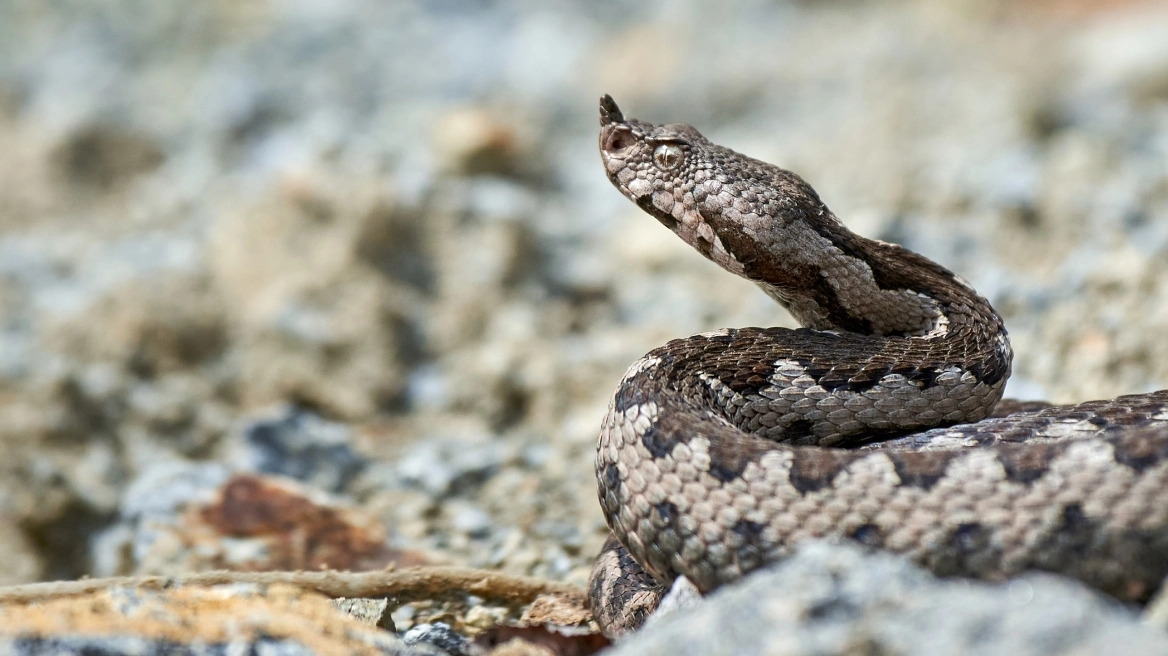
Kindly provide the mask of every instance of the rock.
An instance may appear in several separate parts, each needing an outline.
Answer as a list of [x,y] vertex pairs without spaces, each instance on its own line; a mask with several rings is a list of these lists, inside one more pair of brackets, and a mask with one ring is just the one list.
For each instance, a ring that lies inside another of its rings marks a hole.
[[508,458],[505,448],[493,441],[465,441],[438,438],[420,443],[400,459],[396,468],[401,479],[408,484],[417,486],[434,497],[441,498],[458,492],[460,488],[478,485],[493,475]]
[[468,608],[463,619],[464,625],[474,630],[485,630],[503,624],[508,618],[508,609],[503,607],[489,606],[479,604]]
[[[1127,93],[1133,100],[1148,102],[1164,98],[1168,91],[1165,81],[1168,77],[1168,28],[1163,21],[1149,20],[1147,16],[1135,12],[1128,14],[1121,13],[1096,25],[1073,44],[1070,54],[1083,71],[1080,84],[1089,93],[1114,96]],[[1123,48],[1116,48],[1116,41],[1122,41]]]
[[396,632],[391,615],[387,611],[388,603],[387,599],[343,598],[336,598],[330,600],[334,607],[365,625],[379,627],[387,630]]
[[1032,574],[1001,584],[936,579],[904,558],[880,553],[868,553],[855,546],[816,543],[808,545],[786,561],[710,596],[699,607],[675,613],[617,646],[613,656],[641,654],[697,655],[740,655],[855,654],[1124,654],[1128,656],[1168,653],[1168,635],[1143,624],[1132,611],[1075,582],[1044,574]]
[[229,342],[222,301],[206,274],[173,274],[155,276],[148,280],[133,279],[115,287],[78,315],[55,321],[47,330],[46,345],[80,360],[112,364],[120,371],[147,378],[202,366],[221,357]]
[[645,626],[647,628],[655,625],[674,614],[687,609],[699,606],[703,600],[701,593],[687,577],[683,576],[676,579],[665,596],[661,600],[659,606],[647,620]]
[[346,425],[327,421],[313,413],[286,406],[273,416],[253,421],[243,429],[242,467],[261,473],[285,476],[329,492],[341,492],[367,466],[367,461],[349,444],[351,429]]
[[470,642],[467,638],[458,633],[449,625],[441,622],[417,624],[402,635],[402,639],[408,646],[429,645],[437,648],[449,656],[469,656]]
[[122,500],[119,522],[97,535],[93,542],[95,573],[101,576],[136,573],[181,573],[187,571],[188,561],[192,556],[179,536],[182,512],[189,504],[210,503],[217,489],[229,479],[231,473],[225,466],[215,463],[196,464],[179,461],[160,462],[142,472],[127,488]]
[[211,503],[190,507],[183,515],[182,538],[211,565],[233,569],[270,570],[331,569],[357,571],[380,569],[395,561],[396,552],[387,547],[384,528],[368,514],[284,479],[237,474],[221,486]]
[[473,538],[482,538],[489,534],[492,527],[492,519],[487,513],[480,509],[470,505],[451,502],[450,504],[453,515],[451,522],[452,528]]
[[333,568],[353,571],[379,569],[391,563],[418,565],[423,562],[419,555],[402,553],[387,546],[384,527],[372,516],[322,492],[284,478],[246,474],[231,475],[227,469],[215,464],[196,465],[173,463],[158,466],[129,488],[121,522],[105,532],[97,542],[100,555],[94,557],[107,568],[102,574],[130,572],[172,574],[221,568],[254,571]]
[[63,656],[135,654],[139,656],[210,656],[214,654],[255,653],[288,656],[343,653],[388,656],[435,656],[436,650],[408,647],[395,634],[369,627],[337,610],[326,597],[287,586],[224,585],[207,587],[181,587],[163,590],[114,588],[83,595],[34,603],[0,605],[0,654],[7,656],[57,655]]
[[408,284],[390,279],[379,267],[380,252],[370,252],[369,235],[385,233],[383,223],[397,220],[391,198],[373,182],[356,183],[315,172],[288,175],[260,202],[223,215],[213,228],[208,254],[216,281],[226,300],[226,310],[236,329],[243,400],[252,406],[292,401],[347,419],[367,418],[394,405],[406,385],[401,359],[409,353],[410,312],[418,303]]

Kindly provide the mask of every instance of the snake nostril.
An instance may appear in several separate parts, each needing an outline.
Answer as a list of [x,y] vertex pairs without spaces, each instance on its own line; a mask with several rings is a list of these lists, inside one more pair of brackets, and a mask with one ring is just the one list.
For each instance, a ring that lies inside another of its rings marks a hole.
[[609,134],[605,142],[604,149],[607,152],[617,152],[625,149],[634,144],[636,140],[632,133],[626,129],[614,129]]

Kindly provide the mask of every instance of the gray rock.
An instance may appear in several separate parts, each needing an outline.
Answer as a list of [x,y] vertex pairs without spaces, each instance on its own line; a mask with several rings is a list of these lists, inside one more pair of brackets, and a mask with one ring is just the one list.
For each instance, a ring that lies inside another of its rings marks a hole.
[[331,492],[341,492],[367,465],[366,459],[349,444],[350,430],[347,426],[325,420],[314,414],[289,406],[282,409],[277,415],[252,422],[244,429],[245,455],[245,467],[261,473],[283,475]]
[[662,599],[658,607],[647,620],[645,626],[647,628],[658,624],[677,613],[688,609],[698,607],[703,601],[703,597],[695,585],[687,577],[683,576],[676,579],[668,592]]
[[156,463],[151,467],[145,470],[127,486],[120,508],[122,519],[129,520],[169,518],[191,501],[206,501],[211,499],[215,490],[230,477],[230,469],[218,463],[197,463],[175,460]]
[[397,464],[397,475],[407,484],[418,487],[434,497],[440,498],[455,494],[464,488],[472,488],[493,476],[509,456],[505,449],[497,443],[484,441],[474,442],[438,438],[432,441],[423,441],[399,460]]
[[[314,652],[307,646],[294,641],[265,638],[257,640],[236,640],[220,643],[182,644],[160,639],[150,639],[133,636],[70,636],[66,637],[31,637],[0,640],[0,656],[121,656],[130,654],[137,656],[213,656],[235,653],[253,653],[268,656],[313,656]],[[384,649],[384,654],[407,654],[403,650],[395,653]]]
[[471,646],[469,640],[455,631],[447,624],[440,622],[418,624],[402,634],[402,639],[408,646],[429,647],[440,649],[442,653],[451,656],[468,656]]
[[654,654],[687,655],[915,654],[1123,654],[1127,656],[1168,653],[1168,635],[1143,624],[1133,612],[1077,583],[1044,574],[1030,574],[1003,584],[937,579],[905,559],[887,554],[870,554],[853,546],[810,544],[784,563],[709,597],[700,607],[675,613],[619,645],[613,656]]
[[[240,639],[217,643],[195,642],[187,644],[161,639],[146,638],[135,636],[64,636],[50,637],[0,638],[0,656],[221,656],[225,654],[255,654],[265,656],[313,656],[320,653],[295,640],[268,638]],[[439,651],[424,645],[416,647],[407,646],[390,634],[385,634],[377,645],[369,645],[379,653],[388,656],[445,656],[446,652]]]
[[452,528],[471,537],[484,537],[490,534],[492,526],[492,520],[489,514],[476,507],[468,505],[456,505],[452,520]]
[[388,601],[384,599],[356,598],[346,598],[342,597],[329,600],[335,607],[363,624],[394,630],[392,619],[387,611]]
[[175,544],[172,538],[181,523],[181,512],[188,504],[211,502],[218,488],[227,481],[231,473],[227,467],[218,463],[195,463],[178,460],[154,462],[126,487],[119,509],[120,520],[90,538],[90,556],[93,563],[93,572],[98,576],[113,576],[138,571],[145,563],[148,569],[158,564],[157,553],[173,554]]

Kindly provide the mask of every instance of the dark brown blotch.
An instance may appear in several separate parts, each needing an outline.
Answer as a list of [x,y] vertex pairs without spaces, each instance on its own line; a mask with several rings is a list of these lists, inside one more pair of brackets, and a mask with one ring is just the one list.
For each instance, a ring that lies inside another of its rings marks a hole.
[[746,573],[761,566],[764,562],[765,549],[763,544],[762,533],[765,528],[763,524],[741,518],[731,529],[732,533],[740,537],[741,543],[734,551],[737,563],[742,571]]
[[1058,529],[1054,534],[1060,553],[1073,553],[1081,556],[1090,553],[1096,545],[1097,540],[1101,537],[1102,529],[1100,523],[1087,517],[1079,504],[1069,504],[1063,508],[1062,520]]
[[976,361],[969,363],[968,370],[976,379],[988,385],[995,385],[1004,380],[1009,372],[1010,366],[1010,360],[998,357],[993,353],[984,361]]
[[825,310],[829,321],[839,329],[854,333],[865,335],[873,335],[873,329],[871,321],[865,318],[851,315],[840,301],[836,290],[824,276],[816,276],[812,285],[807,293],[819,306]]
[[614,396],[613,402],[615,411],[619,413],[623,413],[630,408],[645,402],[648,396],[642,388],[636,384],[635,380],[621,386]]
[[670,214],[663,212],[654,205],[651,196],[642,196],[635,199],[636,204],[644,211],[654,217],[663,225],[673,232],[679,224],[678,220]]
[[887,455],[892,462],[902,485],[928,490],[932,488],[940,479],[944,477],[949,463],[961,453],[959,452],[936,451],[932,452],[888,452]]
[[664,526],[671,526],[676,519],[678,514],[678,509],[675,503],[667,501],[655,505],[654,510]]
[[728,483],[741,477],[746,468],[753,459],[750,455],[740,450],[721,448],[717,449],[718,455],[714,453],[715,449],[711,446],[711,462],[708,473],[716,479],[723,483]]
[[671,454],[674,448],[678,443],[676,432],[667,430],[653,422],[641,437],[642,444],[654,458],[661,459]]
[[821,449],[809,449],[800,452],[793,460],[790,472],[790,484],[802,493],[814,492],[830,486],[837,475],[842,472],[851,461],[852,455],[846,452]]
[[807,419],[797,419],[783,426],[782,440],[788,442],[797,442],[814,436],[814,432],[815,422]]
[[614,494],[619,498],[619,492],[621,488],[621,482],[619,474],[619,469],[615,463],[609,463],[603,468],[602,477],[606,490]]
[[1035,445],[1025,445],[1017,446],[1004,444],[998,452],[998,459],[1004,468],[1007,480],[1020,483],[1028,484],[1042,477],[1049,471],[1050,455],[1049,449],[1039,448]]
[[754,436],[747,435],[732,427],[726,426],[713,426],[711,430],[704,431],[703,436],[709,438],[710,475],[723,483],[728,483],[741,477],[750,462],[756,462],[766,453],[779,447],[779,445]]
[[883,543],[884,537],[883,532],[879,526],[869,523],[859,525],[848,534],[851,539],[866,546],[877,547]]
[[992,549],[993,530],[987,526],[974,522],[958,524],[949,532],[927,560],[928,567],[940,576],[963,576],[976,575],[986,567],[984,560]]
[[1133,426],[1137,426],[1149,423],[1151,420],[1146,414],[1138,412],[1124,412],[1111,416],[1107,417],[1108,427],[1113,426],[1122,426],[1126,427]]
[[708,240],[699,234],[695,239],[694,246],[699,252],[702,255],[708,259],[712,259],[713,242]]
[[972,522],[958,525],[949,536],[949,544],[958,552],[964,554],[975,553],[988,547],[993,532],[984,525]]
[[1115,460],[1139,473],[1144,471],[1164,461],[1168,456],[1168,429],[1160,428],[1149,428],[1142,430],[1129,430],[1108,439],[1113,447]]

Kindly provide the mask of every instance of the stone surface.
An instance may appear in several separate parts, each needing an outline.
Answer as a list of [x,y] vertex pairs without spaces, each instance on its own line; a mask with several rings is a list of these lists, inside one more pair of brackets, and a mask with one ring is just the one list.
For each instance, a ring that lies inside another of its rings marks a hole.
[[355,571],[385,568],[388,564],[415,565],[424,563],[420,556],[397,551],[388,545],[385,529],[375,517],[340,500],[286,478],[248,474],[231,474],[226,468],[212,464],[188,465],[176,463],[156,468],[153,476],[142,478],[131,487],[123,506],[123,521],[106,531],[96,553],[104,575],[129,572],[163,574],[222,569],[254,571],[315,569],[325,568]]
[[1135,612],[1080,585],[1045,574],[1030,575],[995,585],[956,580],[939,580],[901,558],[883,554],[867,554],[858,547],[811,544],[783,563],[712,595],[696,608],[678,611],[620,644],[613,655],[667,654],[671,656],[734,654],[948,654],[1161,654],[1168,650],[1168,634],[1143,623]]
[[387,612],[388,601],[384,599],[338,598],[330,600],[334,607],[365,625],[383,628],[391,631],[395,631],[392,620]]
[[189,587],[158,591],[128,588],[115,588],[92,594],[25,605],[10,604],[0,607],[0,654],[19,656],[41,654],[69,655],[73,654],[202,655],[233,653],[255,653],[289,655],[372,654],[391,656],[442,656],[433,650],[409,647],[393,634],[367,626],[336,609],[324,597],[283,586],[235,586]]
[[327,421],[314,414],[290,407],[284,407],[270,417],[254,420],[243,429],[241,463],[242,469],[292,478],[317,488],[332,492],[342,492],[348,485],[368,464],[365,458],[352,447],[351,431],[347,425]]
[[440,622],[419,624],[406,631],[402,636],[402,640],[408,645],[413,646],[422,645],[434,647],[451,656],[469,656],[470,642],[463,636],[452,629],[448,624]]
[[627,365],[668,339],[726,326],[792,324],[761,291],[716,269],[616,193],[602,176],[596,153],[596,98],[611,92],[631,117],[693,123],[714,140],[801,173],[848,224],[866,236],[901,242],[955,270],[991,299],[1006,317],[1017,355],[1009,393],[1069,402],[1168,386],[1168,158],[1168,18],[1161,3],[1118,0],[743,2],[715,12],[702,3],[513,2],[175,3],[0,2],[0,544],[7,555],[0,578],[11,582],[209,566],[183,547],[177,509],[203,505],[232,475],[246,472],[286,475],[376,519],[389,548],[582,584],[605,535],[592,472],[594,441],[608,398]]

